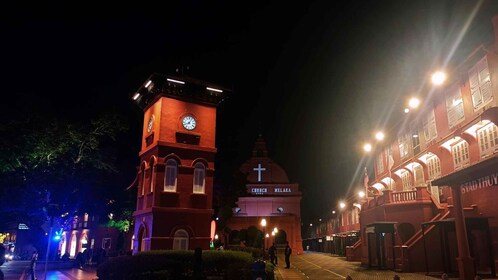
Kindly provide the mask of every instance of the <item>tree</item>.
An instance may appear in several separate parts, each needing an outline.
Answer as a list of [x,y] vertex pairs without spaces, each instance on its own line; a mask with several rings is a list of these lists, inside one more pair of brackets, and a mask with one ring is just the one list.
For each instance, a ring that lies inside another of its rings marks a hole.
[[57,205],[57,213],[51,215],[58,215],[64,213],[69,213],[68,217],[80,210],[104,211],[106,200],[110,200],[108,183],[111,175],[117,171],[115,164],[115,145],[116,137],[127,128],[118,116],[113,114],[98,117],[88,123],[72,123],[58,119],[50,119],[38,116],[34,116],[3,122],[0,126],[0,193],[2,218],[25,223],[32,227],[39,226],[48,220],[48,205]]

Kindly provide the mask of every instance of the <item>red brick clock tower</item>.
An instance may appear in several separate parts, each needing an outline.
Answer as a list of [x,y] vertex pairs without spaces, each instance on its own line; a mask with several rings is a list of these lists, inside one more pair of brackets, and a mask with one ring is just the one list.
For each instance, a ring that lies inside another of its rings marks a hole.
[[144,112],[142,144],[140,154],[140,165],[137,178],[138,188],[137,205],[134,214],[134,229],[133,252],[163,249],[193,249],[198,247],[208,250],[210,241],[210,226],[213,213],[212,203],[215,147],[216,110],[218,104],[224,99],[224,90],[219,86],[186,77],[177,77],[153,74],[133,96],[132,98]]

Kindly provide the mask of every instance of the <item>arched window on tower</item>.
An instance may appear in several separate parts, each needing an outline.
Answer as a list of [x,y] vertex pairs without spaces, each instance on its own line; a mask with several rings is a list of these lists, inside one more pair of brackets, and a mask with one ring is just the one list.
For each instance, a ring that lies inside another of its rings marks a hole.
[[205,165],[199,162],[195,164],[194,174],[193,183],[193,193],[201,193],[201,194],[205,193]]
[[164,190],[166,192],[176,192],[177,180],[177,172],[178,166],[176,160],[172,159],[168,159],[166,163],[165,171]]
[[143,196],[145,193],[145,178],[146,180],[145,171],[145,164],[142,164],[141,167],[141,195]]
[[188,243],[189,237],[188,232],[182,229],[180,229],[176,231],[174,235],[173,246],[172,250],[188,250]]
[[151,156],[149,167],[150,165],[150,193],[153,193],[154,189],[155,181],[155,174],[154,170],[156,166],[155,163],[156,163],[154,155],[152,158]]

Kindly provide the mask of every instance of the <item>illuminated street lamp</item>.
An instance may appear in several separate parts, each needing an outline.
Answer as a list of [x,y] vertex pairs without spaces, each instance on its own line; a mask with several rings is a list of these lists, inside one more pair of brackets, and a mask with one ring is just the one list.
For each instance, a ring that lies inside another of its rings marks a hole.
[[339,205],[340,208],[343,209],[347,206],[346,205],[344,202],[340,202]]
[[363,191],[359,191],[358,195],[361,199],[362,198],[365,196],[365,192]]
[[[260,223],[263,228],[264,236],[266,236],[266,228],[267,222],[265,218],[264,217],[261,221],[261,223]],[[265,249],[265,243],[266,241],[264,237],[263,240],[263,253]]]
[[446,74],[444,72],[440,71],[436,71],[432,76],[431,79],[433,84],[437,86],[440,85],[441,85],[445,82],[446,78]]
[[376,133],[375,137],[378,141],[382,141],[383,140],[385,136],[383,132],[380,131]]
[[363,147],[364,151],[366,152],[370,152],[372,149],[372,145],[370,143],[366,143]]
[[418,107],[420,104],[420,100],[418,98],[414,97],[410,99],[408,104],[410,108],[414,109],[418,108]]

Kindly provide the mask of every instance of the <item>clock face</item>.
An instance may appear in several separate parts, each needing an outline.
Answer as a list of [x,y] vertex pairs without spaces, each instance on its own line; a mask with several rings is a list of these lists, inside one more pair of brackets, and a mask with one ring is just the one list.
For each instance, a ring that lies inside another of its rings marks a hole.
[[147,132],[150,133],[152,131],[154,119],[154,116],[151,116],[147,125]]
[[183,116],[182,123],[183,127],[188,130],[192,130],[195,129],[196,125],[196,121],[194,117],[189,115],[188,115],[184,117]]

